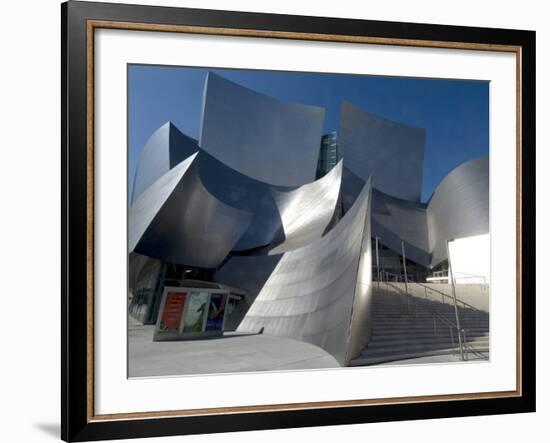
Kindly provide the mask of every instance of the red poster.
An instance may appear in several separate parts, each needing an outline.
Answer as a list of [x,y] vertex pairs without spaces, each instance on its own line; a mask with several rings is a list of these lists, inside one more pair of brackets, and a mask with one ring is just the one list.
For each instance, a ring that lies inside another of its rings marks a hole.
[[186,295],[186,293],[172,292],[167,294],[160,327],[161,331],[163,330],[178,331],[183,311]]

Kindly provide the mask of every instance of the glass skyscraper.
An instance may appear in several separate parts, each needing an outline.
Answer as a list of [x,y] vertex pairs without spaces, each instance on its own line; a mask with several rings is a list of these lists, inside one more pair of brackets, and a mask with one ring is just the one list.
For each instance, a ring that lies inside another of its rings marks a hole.
[[337,138],[337,134],[335,131],[328,134],[322,136],[319,156],[317,168],[316,177],[317,178],[323,177],[325,175],[338,163],[339,159]]

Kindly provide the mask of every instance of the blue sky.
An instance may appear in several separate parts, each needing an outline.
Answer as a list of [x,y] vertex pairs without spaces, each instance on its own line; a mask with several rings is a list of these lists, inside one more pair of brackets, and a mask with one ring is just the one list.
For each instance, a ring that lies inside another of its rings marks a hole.
[[[426,128],[426,137],[422,201],[427,201],[436,187],[449,172],[464,161],[487,154],[489,149],[489,82],[450,80],[328,74],[241,70],[210,69],[211,71],[251,89],[285,100],[320,106],[326,109],[324,129],[328,132],[338,129],[338,117],[341,101],[348,100],[367,111],[389,119],[414,126]],[[153,132],[169,119],[187,135],[199,139],[200,114],[204,82],[208,69],[138,65],[129,65],[128,70],[128,81],[129,187],[130,191],[140,150]]]

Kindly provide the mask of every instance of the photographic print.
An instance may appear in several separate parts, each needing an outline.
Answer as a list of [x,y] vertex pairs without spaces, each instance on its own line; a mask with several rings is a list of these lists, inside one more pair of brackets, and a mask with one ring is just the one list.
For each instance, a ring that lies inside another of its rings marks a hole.
[[531,31],[68,1],[62,7],[62,306],[62,439],[75,441],[275,429],[525,412],[535,411],[535,34]]
[[490,361],[489,111],[489,81],[399,77],[131,64],[127,66],[128,160],[128,377],[154,377],[266,371],[304,370],[389,365],[483,364]]

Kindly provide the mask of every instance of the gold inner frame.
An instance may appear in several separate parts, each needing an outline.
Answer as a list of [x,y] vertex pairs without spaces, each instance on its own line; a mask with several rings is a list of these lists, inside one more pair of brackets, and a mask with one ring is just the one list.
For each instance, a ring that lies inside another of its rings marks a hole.
[[[522,46],[459,42],[339,35],[209,27],[122,22],[116,21],[88,20],[87,27],[87,186],[87,345],[87,422],[168,417],[176,417],[301,410],[308,409],[333,408],[432,402],[518,397],[522,396],[522,302],[521,282],[522,270],[521,266],[522,244],[521,232],[522,224],[521,212],[522,206],[522,169],[521,165],[522,139],[521,128],[522,116],[521,95],[522,87]],[[110,29],[231,36],[353,43],[361,44],[384,45],[505,52],[515,53],[516,59],[516,331],[516,390],[442,395],[416,396],[358,400],[341,400],[317,402],[293,403],[161,411],[117,413],[96,415],[94,409],[94,31],[99,28]]]

